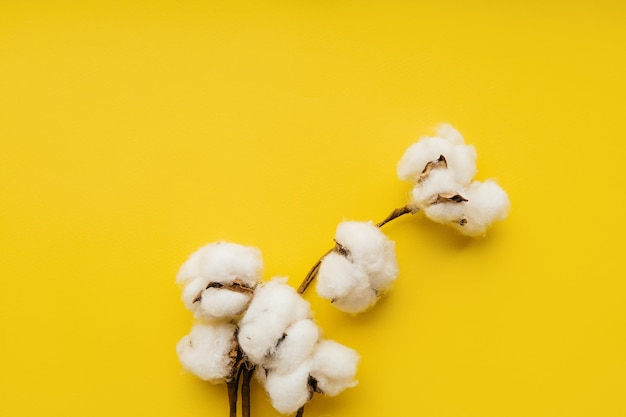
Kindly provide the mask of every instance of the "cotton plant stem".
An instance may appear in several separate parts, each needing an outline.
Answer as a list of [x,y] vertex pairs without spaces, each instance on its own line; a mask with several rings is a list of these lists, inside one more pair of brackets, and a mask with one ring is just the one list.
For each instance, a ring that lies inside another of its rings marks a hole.
[[[332,252],[335,248],[333,247],[321,256],[311,269],[310,269],[305,278],[298,288],[297,292],[302,295],[307,289],[316,277],[320,267],[322,261],[325,256]],[[380,228],[386,224],[406,214],[417,212],[413,209],[408,206],[401,207],[394,210],[382,221],[375,225]]]
[[308,287],[312,282],[317,274],[323,258],[334,250],[334,247],[323,254],[309,271],[297,290],[299,294],[304,294],[304,293]]
[[237,375],[227,382],[227,386],[229,402],[229,417],[237,417],[237,402],[238,392],[239,378],[241,373],[237,371]]
[[296,417],[303,417],[304,413],[304,406],[302,406],[297,412]]
[[410,213],[415,213],[416,211],[412,209],[411,209],[408,205],[403,207],[395,209],[392,213],[391,213],[382,221],[376,224],[376,226],[380,228],[386,224],[396,219],[397,218]]
[[251,408],[250,403],[250,383],[255,370],[254,366],[246,362],[243,366],[242,377],[241,395],[242,399],[242,417],[250,417],[250,412]]

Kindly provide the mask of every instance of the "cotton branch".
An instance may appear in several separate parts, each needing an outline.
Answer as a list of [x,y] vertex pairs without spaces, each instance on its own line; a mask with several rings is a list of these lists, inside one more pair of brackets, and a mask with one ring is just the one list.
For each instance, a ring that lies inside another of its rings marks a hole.
[[[338,246],[336,245],[321,256],[309,271],[303,281],[300,285],[298,289],[298,294],[303,294],[307,289],[315,278],[316,277],[323,259],[333,251],[337,250]],[[386,224],[406,214],[411,213],[417,212],[411,208],[407,205],[408,206],[401,207],[394,210],[382,221],[376,224],[377,227],[380,228]]]

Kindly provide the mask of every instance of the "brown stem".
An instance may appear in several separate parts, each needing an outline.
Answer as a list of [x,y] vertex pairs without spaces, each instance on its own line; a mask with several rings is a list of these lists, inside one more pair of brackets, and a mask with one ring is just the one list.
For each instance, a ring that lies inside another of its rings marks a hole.
[[251,410],[250,401],[250,383],[255,370],[255,366],[247,362],[243,364],[242,379],[241,393],[242,399],[242,417],[250,417],[250,408]]
[[304,294],[304,293],[308,287],[313,281],[317,274],[323,258],[330,253],[336,248],[334,247],[329,250],[325,252],[322,256],[309,271],[303,281],[300,285],[298,289],[298,294]]
[[[309,271],[304,279],[298,288],[298,294],[303,294],[307,289],[315,278],[319,270],[323,258],[334,250],[335,250],[335,246],[325,253],[318,260]],[[397,218],[409,213],[413,213],[416,212],[408,206],[404,206],[396,209],[391,213],[382,221],[375,225],[380,228],[386,224]]]
[[227,386],[229,402],[229,417],[237,417],[237,406],[238,388],[240,372],[237,372],[237,375],[233,377],[230,381],[227,382]]
[[403,206],[405,207],[397,208],[382,221],[375,225],[380,228],[381,227],[395,219],[409,213],[413,213],[414,211],[408,206]]
[[296,417],[302,417],[304,413],[304,406],[302,406],[297,412]]

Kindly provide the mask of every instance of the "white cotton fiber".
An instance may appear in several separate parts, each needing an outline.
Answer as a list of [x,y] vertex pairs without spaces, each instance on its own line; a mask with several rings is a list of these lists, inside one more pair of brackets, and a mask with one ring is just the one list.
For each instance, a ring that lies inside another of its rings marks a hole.
[[199,315],[200,305],[200,297],[202,293],[205,289],[208,283],[206,279],[199,277],[201,278],[196,278],[189,281],[187,283],[183,289],[182,294],[182,299],[183,303],[187,309],[194,313],[194,317],[195,316]]
[[365,271],[355,265],[342,254],[336,252],[332,252],[324,257],[320,266],[317,277],[316,290],[319,296],[331,300],[344,297],[348,295],[359,288],[367,288],[369,285],[368,278]]
[[289,325],[295,322],[310,317],[310,305],[290,286],[285,283],[286,279],[275,279],[258,287],[248,308],[241,320],[238,337],[241,348],[253,363],[262,365],[266,357],[275,346]]
[[335,240],[349,251],[347,258],[364,270],[368,276],[370,286],[378,292],[388,289],[399,273],[395,251],[395,243],[388,238],[378,227],[370,222],[343,221],[339,224],[336,231]]
[[348,250],[348,258],[358,265],[369,271],[380,269],[381,264],[388,255],[388,252],[393,252],[394,245],[380,229],[371,222],[343,221],[337,227],[335,235],[335,241]]
[[186,262],[182,265],[177,275],[177,282],[182,285],[195,278],[202,277],[211,282],[227,283],[239,278],[251,287],[260,280],[263,264],[260,251],[253,247],[249,247],[227,242],[218,242],[203,246],[190,256]]
[[308,382],[312,364],[311,360],[307,360],[291,372],[287,373],[274,372],[270,371],[265,378],[264,386],[274,408],[282,414],[287,414],[294,413],[311,399],[312,392]]
[[464,215],[466,220],[464,226],[454,222],[453,225],[460,233],[470,236],[479,236],[484,235],[487,229],[493,222],[502,220],[506,218],[510,205],[509,199],[505,191],[494,181],[490,180],[483,182],[474,181],[464,192],[468,202],[464,203],[465,207]]
[[335,240],[344,251],[333,251],[323,258],[318,273],[316,289],[320,297],[332,300],[335,306],[341,310],[352,313],[362,312],[375,303],[378,297],[385,291],[389,289],[399,273],[395,251],[395,243],[386,237],[379,228],[370,222],[364,222],[344,221],[339,224],[336,231]]
[[252,295],[248,293],[243,293],[221,288],[209,288],[203,292],[199,303],[200,307],[195,313],[196,317],[211,320],[230,319],[243,313],[251,300]]
[[438,223],[449,224],[460,222],[465,216],[467,202],[455,203],[457,202],[444,202],[425,207],[424,210],[425,215],[430,219]]
[[335,241],[349,251],[349,258],[365,266],[377,263],[380,256],[380,252],[385,246],[388,239],[378,228],[370,222],[344,221],[337,225],[335,236]]
[[320,336],[318,326],[310,319],[306,319],[295,322],[287,328],[280,342],[277,347],[273,349],[270,356],[264,365],[266,369],[280,373],[287,373],[292,371],[305,361],[312,353]]
[[456,145],[464,145],[464,139],[461,133],[451,125],[447,123],[441,123],[435,130],[437,136],[445,139]]
[[178,343],[176,348],[179,359],[185,369],[202,379],[214,383],[220,383],[231,378],[233,371],[234,359],[229,355],[236,345],[235,334],[236,327],[232,324],[220,323],[209,324],[205,323],[200,323],[193,326],[189,335],[183,337]]
[[317,387],[325,394],[331,396],[335,396],[345,389],[356,385],[355,377],[358,363],[360,358],[357,352],[332,340],[324,340],[319,343],[316,348],[312,357],[313,363],[310,374],[317,382]]
[[365,311],[375,304],[378,299],[378,293],[372,288],[370,286],[356,289],[344,297],[333,300],[333,305],[340,310],[352,314],[360,313]]
[[390,289],[393,283],[399,275],[399,270],[395,252],[395,243],[393,243],[392,250],[386,251],[377,269],[370,271],[369,278],[370,287],[380,295]]
[[424,209],[432,203],[433,198],[436,198],[438,194],[457,194],[464,186],[457,181],[452,171],[445,169],[432,170],[424,181],[416,185],[413,189],[410,196],[410,205],[415,208]]
[[456,181],[462,184],[469,184],[476,171],[476,152],[473,146],[464,144],[461,135],[449,125],[446,125],[438,131],[446,137],[426,137],[422,138],[416,143],[410,146],[398,163],[397,172],[399,178],[408,181],[417,182],[421,174],[429,162],[437,160],[442,154],[447,162],[448,169],[454,172]]

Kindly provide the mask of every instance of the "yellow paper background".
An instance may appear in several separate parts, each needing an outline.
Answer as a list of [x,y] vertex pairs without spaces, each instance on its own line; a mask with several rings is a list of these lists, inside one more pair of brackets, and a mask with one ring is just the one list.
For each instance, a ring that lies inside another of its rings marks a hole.
[[[453,123],[478,150],[479,179],[496,177],[512,199],[511,215],[481,240],[463,238],[418,216],[406,216],[383,229],[396,242],[401,274],[391,293],[374,310],[354,319],[335,310],[311,291],[307,296],[326,335],[360,351],[359,385],[332,399],[314,398],[305,416],[626,416],[626,285],[624,281],[624,99],[626,91],[626,6],[619,1],[451,2],[285,2],[116,1],[110,2],[1,2],[0,7],[0,416],[227,416],[225,387],[207,384],[182,371],[173,347],[192,325],[191,314],[183,308],[174,278],[178,267],[200,244],[223,239],[261,248],[268,277],[284,274],[295,287],[320,255],[331,246],[335,225],[343,219],[378,221],[404,202],[410,186],[397,180],[394,167],[407,146],[442,121]],[[253,386],[253,416],[276,416],[259,386]]]

